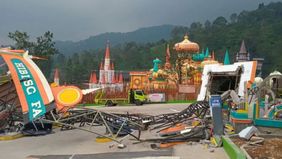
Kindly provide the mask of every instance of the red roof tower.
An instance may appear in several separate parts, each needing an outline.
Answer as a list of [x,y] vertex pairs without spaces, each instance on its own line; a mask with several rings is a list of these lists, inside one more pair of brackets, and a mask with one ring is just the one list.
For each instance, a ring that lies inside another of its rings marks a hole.
[[109,41],[107,41],[107,44],[105,52],[104,67],[105,72],[106,70],[110,70],[111,69],[110,56],[110,50]]
[[59,71],[56,67],[54,74],[54,83],[56,83],[59,87]]
[[114,63],[112,61],[111,66],[111,70],[114,70]]
[[103,70],[104,68],[103,69],[104,65],[103,67],[103,62],[101,62],[100,65],[100,70]]
[[215,52],[213,50],[211,57],[211,59],[215,61]]
[[119,79],[118,83],[123,83],[123,76],[121,72],[119,75]]
[[94,74],[92,75],[92,79],[91,83],[97,84],[97,77],[95,72],[91,74]]
[[89,80],[89,84],[93,83],[92,82],[92,79],[93,75],[91,72]]
[[110,57],[110,52],[109,41],[107,41],[107,43],[105,53],[105,59],[109,59]]

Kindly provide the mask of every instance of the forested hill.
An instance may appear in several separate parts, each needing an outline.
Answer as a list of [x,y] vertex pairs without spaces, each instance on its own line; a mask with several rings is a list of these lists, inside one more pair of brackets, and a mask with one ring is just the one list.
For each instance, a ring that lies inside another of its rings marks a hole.
[[[231,16],[219,17],[212,21],[207,21],[204,23],[195,22],[188,26],[179,26],[174,28],[169,35],[169,33],[163,36],[172,35],[168,40],[159,40],[158,42],[142,44],[134,42],[125,43],[121,45],[111,46],[111,57],[115,64],[115,70],[149,70],[152,66],[152,60],[156,57],[158,57],[164,62],[166,44],[170,44],[171,55],[175,58],[170,61],[174,64],[176,55],[172,48],[175,43],[183,40],[183,35],[188,32],[190,40],[198,43],[202,49],[208,48],[215,51],[217,60],[222,62],[224,53],[228,49],[232,61],[240,48],[241,41],[244,40],[248,51],[250,52],[252,57],[260,57],[265,58],[264,67],[263,65],[264,76],[275,70],[282,71],[282,2],[272,3],[268,5],[260,4],[256,10],[252,11],[244,11],[239,14],[232,14]],[[60,55],[55,62],[55,67],[60,67],[62,74],[61,78],[69,83],[80,83],[88,80],[90,72],[98,69],[104,53],[104,46],[107,39],[106,37],[102,42],[102,49],[98,49],[80,52],[69,57],[64,57],[64,55]],[[115,41],[122,41],[122,39],[114,39],[109,38],[112,44]],[[86,47],[80,47],[86,49]],[[145,35],[146,30],[144,30]],[[138,36],[140,41],[140,36]]]
[[234,58],[237,51],[239,51],[240,45],[242,40],[245,40],[246,46],[252,57],[261,57],[265,58],[263,70],[265,75],[272,71],[276,69],[282,71],[282,5],[281,1],[276,3],[270,3],[269,5],[259,4],[258,9],[251,11],[244,11],[239,14],[232,14],[229,18],[219,17],[212,22],[207,21],[203,24],[199,23],[194,23],[189,27],[178,27],[174,29],[172,33],[173,37],[173,42],[179,40],[187,29],[190,35],[190,39],[199,43],[202,48],[207,47],[211,50],[215,50],[216,55],[219,59],[223,59],[223,54],[227,48],[231,54],[230,57]]
[[137,43],[146,43],[159,41],[160,39],[164,39],[166,40],[170,38],[170,34],[172,30],[175,27],[172,25],[163,25],[159,26],[156,26],[144,28],[141,28],[132,32],[122,33],[115,32],[107,33],[100,34],[96,36],[92,36],[87,39],[76,42],[68,41],[56,41],[56,48],[62,53],[66,55],[70,55],[76,52],[80,52],[86,50],[104,48],[107,40],[110,40],[111,45],[114,46],[117,44],[122,44],[124,43],[133,41]]

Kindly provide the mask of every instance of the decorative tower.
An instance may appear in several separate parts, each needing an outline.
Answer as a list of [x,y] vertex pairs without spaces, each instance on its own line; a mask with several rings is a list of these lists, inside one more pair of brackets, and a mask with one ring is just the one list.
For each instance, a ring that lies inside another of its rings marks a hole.
[[119,78],[118,83],[123,83],[123,76],[121,72],[119,75]]
[[178,77],[179,84],[192,84],[193,82],[193,76],[196,71],[196,67],[193,62],[192,59],[193,54],[198,54],[199,52],[199,46],[197,43],[189,41],[188,36],[187,34],[186,34],[183,41],[175,44],[174,47],[178,56],[176,64],[177,65]]
[[109,41],[107,41],[107,44],[105,52],[104,67],[105,82],[107,83],[111,83],[112,76],[111,73],[110,53]]
[[88,84],[89,84],[89,89],[93,88],[92,87],[92,80],[93,74],[91,72],[90,76]]
[[123,91],[123,85],[124,87],[123,83],[124,85],[123,80],[123,76],[121,72],[120,71],[118,82],[118,87],[120,91]]
[[56,67],[54,74],[54,82],[58,87],[59,85],[59,71]]
[[89,79],[89,89],[93,88],[97,88],[98,87],[97,82],[97,77],[95,72],[92,72]]
[[114,67],[114,63],[112,61],[111,66],[111,74],[110,72],[111,76],[110,83],[114,84],[115,83],[114,80],[115,76],[113,75],[115,74]]
[[105,75],[103,74],[105,74],[103,62],[100,63],[99,76],[99,83],[102,83]]
[[240,50],[236,55],[236,62],[239,62],[250,61],[250,55],[248,51],[247,53],[247,48],[246,50],[244,39],[241,44]]
[[165,59],[166,57],[165,68],[166,69],[171,69],[170,57],[171,55],[170,56],[169,44],[167,44],[166,54]]
[[103,63],[102,61],[100,65],[99,78],[99,83],[100,87],[105,88],[110,88],[110,90],[115,90],[118,86],[117,82],[118,78],[115,77],[116,72],[115,74],[114,64],[115,63],[111,62],[110,55],[110,45],[108,40],[107,42],[104,56]]
[[226,50],[224,58],[224,65],[229,65],[230,64],[230,60],[228,50]]
[[94,72],[92,76],[92,88],[94,88],[98,87],[97,84],[97,76],[95,72]]
[[213,50],[211,57],[211,59],[215,61],[215,52]]
[[207,46],[205,54],[205,58],[208,58],[209,56],[209,48]]

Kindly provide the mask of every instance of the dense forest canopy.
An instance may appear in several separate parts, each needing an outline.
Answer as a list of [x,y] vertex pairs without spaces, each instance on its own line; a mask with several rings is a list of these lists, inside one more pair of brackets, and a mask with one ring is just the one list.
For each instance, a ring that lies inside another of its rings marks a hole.
[[[282,71],[282,58],[281,54],[282,46],[282,5],[282,2],[272,3],[268,5],[260,4],[256,10],[252,11],[243,11],[239,14],[234,13],[227,18],[221,16],[212,21],[207,20],[205,23],[195,22],[188,26],[176,26],[171,32],[169,40],[160,39],[158,42],[144,43],[129,42],[113,46],[110,48],[111,52],[111,60],[114,62],[116,71],[147,70],[152,69],[152,60],[157,57],[161,59],[164,63],[165,57],[166,44],[170,44],[170,48],[172,56],[171,64],[174,64],[176,55],[173,49],[173,45],[178,42],[182,41],[185,33],[188,33],[190,40],[198,43],[202,49],[206,49],[208,47],[210,51],[215,51],[216,59],[222,62],[225,51],[228,49],[232,61],[234,61],[235,54],[239,51],[242,40],[245,40],[246,46],[252,57],[260,57],[265,59],[263,69],[263,74],[264,76],[275,70]],[[70,56],[62,54],[57,54],[53,56],[53,62],[52,69],[59,68],[61,82],[76,84],[87,83],[92,70],[98,72],[100,63],[103,59],[105,49],[89,49],[81,52],[77,52]],[[52,80],[52,73],[49,77],[50,81]],[[51,70],[45,67],[41,69]]]

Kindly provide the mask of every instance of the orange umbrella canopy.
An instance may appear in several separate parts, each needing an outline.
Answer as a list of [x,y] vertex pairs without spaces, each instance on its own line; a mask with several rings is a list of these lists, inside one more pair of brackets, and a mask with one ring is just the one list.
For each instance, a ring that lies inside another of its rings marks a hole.
[[198,53],[199,51],[199,45],[197,43],[189,41],[187,33],[184,37],[184,40],[182,42],[176,43],[174,47],[177,52],[182,53],[180,52],[191,53]]

